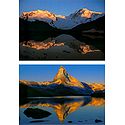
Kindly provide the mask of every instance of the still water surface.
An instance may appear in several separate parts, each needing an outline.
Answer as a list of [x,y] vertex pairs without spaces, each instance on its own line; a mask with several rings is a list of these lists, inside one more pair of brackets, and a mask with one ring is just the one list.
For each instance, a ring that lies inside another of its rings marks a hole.
[[51,98],[53,97],[43,98],[28,98],[27,101],[29,102],[20,105],[20,125],[45,125],[50,124],[48,125],[57,124],[72,124],[76,125],[80,124],[87,125],[103,125],[105,120],[105,102],[104,98],[98,98],[90,97],[84,96],[86,97],[57,97]]

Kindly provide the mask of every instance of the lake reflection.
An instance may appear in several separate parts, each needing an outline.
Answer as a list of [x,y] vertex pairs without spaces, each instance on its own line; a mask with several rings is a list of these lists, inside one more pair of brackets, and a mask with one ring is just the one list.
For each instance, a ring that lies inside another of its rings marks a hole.
[[50,60],[59,59],[96,59],[104,59],[104,39],[103,37],[99,37],[99,38],[95,36],[96,37],[87,36],[83,36],[79,37],[79,35],[75,38],[74,36],[66,34],[62,34],[57,36],[51,37],[49,37],[43,40],[37,39],[22,40],[20,43],[20,60],[41,60],[46,59]]
[[96,124],[96,121],[100,122],[97,124],[104,124],[104,108],[105,102],[104,98],[97,98],[89,97],[85,96],[87,97],[67,97],[41,98],[33,98],[27,99],[29,102],[20,106],[20,125],[24,125],[24,124],[28,125],[33,124],[31,125],[46,124],[72,124]]

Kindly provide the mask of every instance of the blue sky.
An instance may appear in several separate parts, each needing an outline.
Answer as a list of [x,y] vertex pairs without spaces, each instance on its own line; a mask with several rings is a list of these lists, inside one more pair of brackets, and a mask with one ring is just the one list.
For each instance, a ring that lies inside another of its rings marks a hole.
[[105,0],[19,0],[20,4],[20,9],[19,7],[20,14],[25,11],[30,11],[39,9],[46,10],[47,10],[56,14],[64,15],[68,15],[82,8],[87,8],[91,10],[103,12],[105,11]]
[[[62,65],[66,69],[68,73],[76,78],[81,81],[88,82],[94,82],[105,83],[105,66],[103,65]],[[53,80],[54,77],[58,71],[58,70],[61,65],[24,65],[20,65],[19,70],[19,74],[20,80],[24,80],[39,81],[49,81]]]

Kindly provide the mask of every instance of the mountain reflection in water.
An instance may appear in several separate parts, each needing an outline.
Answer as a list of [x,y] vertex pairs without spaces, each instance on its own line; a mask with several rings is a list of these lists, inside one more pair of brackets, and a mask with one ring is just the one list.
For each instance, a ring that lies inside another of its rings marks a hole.
[[[57,97],[59,98],[36,98],[28,99],[29,101],[30,102],[22,105],[20,105],[20,112],[22,108],[24,111],[29,108],[37,108],[41,109],[40,108],[45,110],[46,108],[49,109],[47,108],[52,108],[56,114],[61,124],[62,123],[63,123],[66,118],[67,120],[68,116],[68,115],[73,114],[71,113],[78,111],[76,110],[80,110],[79,109],[84,111],[84,108],[82,110],[82,107],[98,107],[104,106],[105,102],[104,98],[99,98],[83,97],[59,97],[61,98]],[[22,119],[22,115],[20,115],[21,120]],[[49,119],[45,119],[45,121],[47,120]],[[53,114],[52,110],[51,113]],[[75,120],[75,119],[76,118],[72,119]],[[81,113],[80,115],[82,115]],[[31,122],[30,120],[29,122]]]
[[[103,43],[103,38],[97,38],[97,40],[90,38],[92,37],[85,38],[87,39],[76,38],[70,35],[65,34],[61,34],[61,35],[54,37],[48,37],[47,39],[43,40],[36,40],[32,39],[28,40],[24,40],[20,42],[20,59],[22,60],[29,59],[33,60],[32,59],[40,60],[38,59],[104,59],[104,51],[103,53],[104,47],[100,48],[100,46],[104,46],[102,45]],[[98,41],[98,39],[101,39],[102,41]],[[93,44],[93,42],[94,43],[94,47]],[[93,41],[97,41],[95,42]]]

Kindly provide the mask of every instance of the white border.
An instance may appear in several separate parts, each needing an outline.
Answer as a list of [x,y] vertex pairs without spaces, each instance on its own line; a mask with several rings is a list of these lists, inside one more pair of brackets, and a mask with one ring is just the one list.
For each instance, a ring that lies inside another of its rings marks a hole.
[[[78,63],[87,64],[100,64],[105,63],[106,65],[106,74],[105,72],[106,80],[105,82],[106,84],[106,125],[125,125],[124,115],[125,107],[125,101],[124,97],[125,91],[125,82],[124,84],[125,78],[125,64],[124,60],[125,56],[124,57],[125,49],[125,18],[124,14],[125,10],[125,4],[124,0],[106,0],[106,55],[106,62],[98,62],[92,61],[88,63],[88,61],[78,62],[72,62],[74,61],[69,62],[70,63],[74,64]],[[19,124],[19,120],[18,99],[18,90],[19,64],[24,64],[24,62],[18,62],[19,58],[18,33],[18,13],[19,1],[17,0],[4,0],[0,1],[0,13],[1,11],[0,28],[1,32],[0,33],[0,80],[1,83],[0,88],[0,100],[1,98],[0,107],[0,125],[17,125]],[[36,61],[28,61],[27,64],[38,64],[40,63],[47,64],[48,62],[43,61],[40,62]],[[55,62],[51,61],[53,62],[49,62],[50,63],[55,63],[60,64],[64,63],[64,62],[63,61]],[[69,64],[67,60],[65,63],[67,64]]]
[[64,64],[84,64],[82,65],[87,64],[105,64],[105,61],[20,61],[19,64],[61,64],[59,65]]

